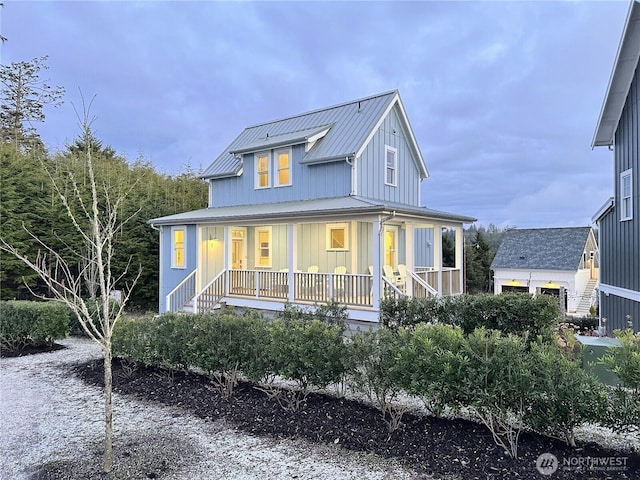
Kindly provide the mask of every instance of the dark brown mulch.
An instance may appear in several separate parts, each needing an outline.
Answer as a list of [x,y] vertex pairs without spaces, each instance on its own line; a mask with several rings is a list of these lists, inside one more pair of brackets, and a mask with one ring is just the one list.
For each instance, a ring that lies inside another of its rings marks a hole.
[[[477,479],[558,479],[623,478],[640,479],[640,454],[611,451],[594,444],[584,444],[574,449],[559,441],[535,434],[523,434],[519,441],[519,460],[514,460],[493,442],[490,432],[482,425],[472,422],[406,414],[403,418],[404,427],[390,434],[378,410],[358,402],[326,395],[310,394],[305,405],[299,412],[284,411],[277,402],[247,383],[241,383],[229,399],[224,399],[214,390],[206,377],[190,373],[176,372],[172,376],[162,369],[138,367],[132,371],[114,359],[114,389],[119,393],[154,402],[179,407],[203,419],[224,419],[232,423],[239,430],[255,435],[279,438],[303,438],[313,442],[337,444],[354,451],[372,452],[382,456],[397,458],[420,475],[432,475],[436,478]],[[75,371],[87,383],[103,386],[102,362],[90,362],[76,367]],[[541,453],[555,454],[559,462],[558,471],[552,476],[544,477],[536,470],[536,461]],[[618,465],[617,470],[589,470],[577,464],[585,465],[590,461],[587,457],[595,460],[614,458]]]
[[3,348],[0,348],[0,358],[5,358],[20,357],[28,355],[51,352],[67,348],[62,345],[54,342],[53,344],[49,345],[28,345],[15,350]]

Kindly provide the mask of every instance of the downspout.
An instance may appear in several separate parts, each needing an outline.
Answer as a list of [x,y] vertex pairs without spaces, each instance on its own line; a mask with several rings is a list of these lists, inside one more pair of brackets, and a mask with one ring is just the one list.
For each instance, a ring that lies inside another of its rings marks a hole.
[[355,154],[345,156],[345,162],[351,166],[351,189],[350,196],[358,196],[357,185],[357,177],[355,159]]

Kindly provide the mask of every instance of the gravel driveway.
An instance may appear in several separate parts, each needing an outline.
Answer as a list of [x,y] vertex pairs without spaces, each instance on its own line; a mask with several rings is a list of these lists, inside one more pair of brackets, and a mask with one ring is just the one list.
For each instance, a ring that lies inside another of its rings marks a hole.
[[[416,478],[414,474],[395,463],[375,456],[346,451],[337,446],[325,446],[298,441],[258,438],[237,432],[224,423],[200,420],[181,410],[137,401],[114,394],[115,462],[112,478],[119,479],[161,478],[166,479],[339,479],[403,479]],[[15,358],[0,358],[0,480],[31,479],[58,479],[83,480],[100,477],[103,434],[104,436],[102,390],[86,385],[69,372],[68,364],[94,359],[101,361],[99,349],[89,340],[73,338],[59,342],[67,348],[53,352]]]

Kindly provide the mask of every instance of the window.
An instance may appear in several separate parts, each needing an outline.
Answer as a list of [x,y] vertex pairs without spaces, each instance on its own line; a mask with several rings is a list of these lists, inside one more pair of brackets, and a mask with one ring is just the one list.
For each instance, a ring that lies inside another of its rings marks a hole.
[[389,146],[385,146],[385,185],[397,186],[397,149]]
[[633,219],[633,205],[632,200],[633,196],[632,169],[628,169],[620,174],[620,199],[621,217],[621,221]]
[[326,231],[326,246],[327,250],[340,251],[348,250],[349,246],[348,235],[348,224],[344,223],[338,224],[327,224]]
[[290,153],[290,150],[283,150],[279,151],[276,151],[276,168],[277,172],[276,179],[276,186],[282,186],[291,185]]
[[256,229],[256,267],[271,267],[271,227],[261,227]]
[[267,152],[255,154],[256,172],[256,183],[255,181],[256,188],[268,188],[270,185],[270,154]]
[[184,227],[172,227],[172,268],[186,268],[186,248],[185,239],[186,235]]

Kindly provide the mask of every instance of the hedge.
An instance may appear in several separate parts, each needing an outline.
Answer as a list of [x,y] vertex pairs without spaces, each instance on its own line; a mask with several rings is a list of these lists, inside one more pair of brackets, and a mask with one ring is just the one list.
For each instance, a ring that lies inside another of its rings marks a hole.
[[69,333],[69,308],[60,302],[54,301],[45,302],[25,301],[1,301],[0,306],[0,349],[11,352],[15,352],[27,347],[33,346],[37,347],[53,345],[54,341],[66,337]]

